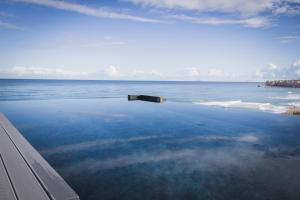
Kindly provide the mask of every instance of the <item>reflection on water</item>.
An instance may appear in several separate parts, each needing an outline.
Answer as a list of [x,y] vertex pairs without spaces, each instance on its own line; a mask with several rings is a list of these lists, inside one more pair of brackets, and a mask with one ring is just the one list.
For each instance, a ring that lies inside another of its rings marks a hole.
[[172,103],[168,102],[161,104],[142,102],[129,102],[119,99],[91,99],[89,100],[50,100],[28,101],[8,101],[0,103],[0,108],[33,145],[66,180],[78,193],[83,200],[116,199],[179,199],[280,199],[300,199],[300,146],[299,117],[273,114],[242,110],[225,110],[221,108],[208,107],[184,103]]

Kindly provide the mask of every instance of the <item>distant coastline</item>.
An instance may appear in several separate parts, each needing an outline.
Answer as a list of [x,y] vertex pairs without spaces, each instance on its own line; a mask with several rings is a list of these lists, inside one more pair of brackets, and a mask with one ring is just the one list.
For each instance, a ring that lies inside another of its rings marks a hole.
[[300,80],[273,80],[271,81],[266,81],[265,84],[266,86],[275,87],[281,87],[296,88],[300,88]]
[[[300,80],[274,80],[270,81],[270,80],[265,82],[265,86],[272,87],[276,87],[293,88],[300,88]],[[298,106],[290,106],[286,114],[295,115],[300,115],[300,107]]]

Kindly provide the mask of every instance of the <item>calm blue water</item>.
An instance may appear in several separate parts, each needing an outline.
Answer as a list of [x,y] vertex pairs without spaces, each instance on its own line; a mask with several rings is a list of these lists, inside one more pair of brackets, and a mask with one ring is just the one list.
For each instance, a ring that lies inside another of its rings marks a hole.
[[[291,105],[299,105],[300,89],[273,88],[257,87],[257,83],[162,82],[70,81],[10,80],[0,80],[0,111],[4,113],[33,145],[76,191],[83,200],[105,199],[176,199],[214,199],[218,200],[247,199],[296,199],[300,199],[300,117],[281,114]],[[167,102],[161,104],[137,101],[127,102],[127,94],[153,94],[167,97]]]

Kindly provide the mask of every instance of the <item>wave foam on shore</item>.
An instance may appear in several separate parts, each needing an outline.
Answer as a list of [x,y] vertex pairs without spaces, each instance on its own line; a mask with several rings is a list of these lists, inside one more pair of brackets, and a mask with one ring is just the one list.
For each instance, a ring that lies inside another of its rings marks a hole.
[[300,94],[297,94],[289,93],[289,95],[285,96],[270,97],[268,98],[274,99],[289,100],[300,100]]
[[249,102],[244,102],[240,100],[237,100],[233,101],[217,101],[199,102],[195,102],[195,104],[198,104],[208,106],[215,106],[227,108],[242,108],[258,110],[275,113],[281,114],[289,112],[288,111],[290,106],[272,105],[274,104],[268,103]]

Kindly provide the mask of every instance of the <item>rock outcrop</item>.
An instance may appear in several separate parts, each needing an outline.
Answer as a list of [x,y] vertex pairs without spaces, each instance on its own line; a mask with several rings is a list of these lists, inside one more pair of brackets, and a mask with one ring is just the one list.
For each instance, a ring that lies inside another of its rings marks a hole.
[[287,112],[286,114],[295,115],[300,115],[300,107],[296,106],[291,106]]
[[274,80],[272,81],[266,81],[265,84],[266,86],[275,87],[283,87],[296,88],[300,88],[300,80]]

